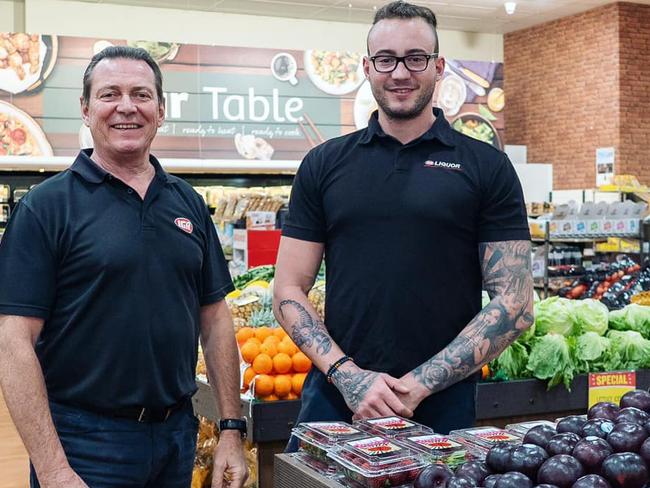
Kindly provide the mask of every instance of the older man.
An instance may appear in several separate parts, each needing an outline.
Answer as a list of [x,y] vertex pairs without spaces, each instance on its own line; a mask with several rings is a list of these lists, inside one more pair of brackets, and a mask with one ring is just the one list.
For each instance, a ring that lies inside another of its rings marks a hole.
[[240,433],[246,428],[239,419],[239,379],[237,350],[230,314],[223,298],[233,288],[210,216],[200,196],[184,181],[166,173],[150,152],[151,144],[165,117],[161,70],[144,50],[111,46],[95,56],[85,70],[81,103],[82,119],[93,135],[94,149],[81,151],[71,168],[44,182],[24,196],[14,212],[0,247],[0,381],[8,408],[31,458],[31,487],[186,487],[190,485],[198,425],[191,406],[199,336],[203,344],[209,375],[215,387],[222,420],[220,441],[216,450],[213,486],[242,486],[246,476]]

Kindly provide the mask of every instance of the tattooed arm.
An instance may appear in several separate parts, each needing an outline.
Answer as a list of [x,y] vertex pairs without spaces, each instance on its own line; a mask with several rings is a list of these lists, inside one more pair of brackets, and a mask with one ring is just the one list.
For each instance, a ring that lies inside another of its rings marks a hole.
[[[345,355],[338,345],[333,341],[325,325],[309,301],[307,295],[312,286],[323,256],[324,244],[282,237],[278,254],[274,286],[273,306],[275,317],[297,345],[312,361],[315,367],[325,374],[332,364]],[[361,369],[352,362],[346,362],[333,376],[333,382],[343,396],[348,406],[356,416],[361,418],[396,414],[408,417],[412,416],[412,411],[404,406],[394,392],[406,393],[406,388],[396,379],[386,374]]]
[[402,379],[411,387],[408,395],[399,395],[406,405],[414,409],[425,397],[442,390],[466,378],[482,366],[495,358],[533,323],[533,283],[530,264],[530,254],[531,250],[529,241],[481,242],[479,249],[483,278],[483,286],[491,298],[490,303],[480,312],[473,319],[450,344],[433,357],[410,372]]

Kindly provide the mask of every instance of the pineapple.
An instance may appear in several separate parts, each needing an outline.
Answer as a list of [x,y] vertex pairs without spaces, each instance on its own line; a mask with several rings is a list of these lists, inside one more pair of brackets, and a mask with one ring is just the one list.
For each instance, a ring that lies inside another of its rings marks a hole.
[[317,281],[308,294],[308,298],[311,304],[313,305],[320,317],[320,318],[324,320],[325,314],[325,281]]
[[237,321],[237,319],[242,319],[245,324],[249,322],[253,313],[260,310],[262,308],[259,297],[256,295],[253,294],[249,295],[243,295],[237,298],[228,301],[233,319],[233,321],[241,323],[241,321]]
[[258,311],[253,312],[249,321],[249,325],[252,327],[262,327],[260,326],[278,327],[279,326],[276,321],[273,313],[270,308],[266,308]]

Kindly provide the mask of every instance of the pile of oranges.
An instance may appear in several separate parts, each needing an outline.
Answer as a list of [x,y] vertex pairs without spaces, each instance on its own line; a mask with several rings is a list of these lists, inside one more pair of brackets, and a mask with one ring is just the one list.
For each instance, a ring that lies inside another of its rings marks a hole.
[[267,401],[296,399],[300,397],[305,378],[311,367],[311,361],[295,344],[282,328],[272,328],[264,326],[256,328],[243,326],[236,334],[237,340],[243,361],[248,365],[243,374],[243,392],[251,388],[256,398]]

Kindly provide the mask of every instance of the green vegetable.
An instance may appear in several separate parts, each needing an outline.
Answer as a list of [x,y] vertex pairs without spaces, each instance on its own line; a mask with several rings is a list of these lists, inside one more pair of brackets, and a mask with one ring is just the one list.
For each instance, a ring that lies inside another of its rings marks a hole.
[[583,334],[577,337],[574,354],[577,373],[584,373],[602,371],[608,371],[617,368],[620,363],[620,358],[611,350],[611,340],[598,334],[598,333],[590,331]]
[[621,359],[614,369],[637,369],[650,366],[650,340],[644,339],[640,333],[635,331],[622,331],[612,330],[606,335],[610,338],[612,351]]
[[646,338],[650,338],[650,307],[636,304],[630,304],[622,309],[610,312],[609,317],[609,328],[617,330],[631,330],[639,332]]
[[578,333],[595,332],[600,335],[604,335],[608,328],[608,309],[604,304],[599,301],[591,299],[584,299],[573,302],[572,310],[573,322],[575,329]]
[[566,336],[574,335],[574,322],[572,314],[573,306],[573,301],[555,296],[544,300],[535,304],[534,308],[536,332],[537,335],[544,335],[550,333],[560,334]]
[[508,379],[524,378],[532,376],[526,368],[529,357],[528,351],[525,346],[525,345],[518,341],[516,341],[503,351],[503,352],[495,361],[493,367],[496,371],[503,371]]
[[238,289],[243,289],[245,286],[253,281],[260,280],[270,281],[274,277],[275,269],[274,265],[265,265],[263,266],[255,267],[240,275],[233,278],[233,284]]
[[490,121],[494,121],[497,120],[497,117],[493,115],[493,113],[485,106],[481,104],[479,104],[478,111],[479,109],[479,114],[485,118]]
[[550,333],[536,339],[531,349],[527,366],[527,370],[531,372],[534,377],[543,380],[549,380],[548,385],[549,389],[561,383],[569,390],[573,378],[575,373],[575,366],[572,358],[570,340],[560,334],[554,333]]

